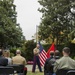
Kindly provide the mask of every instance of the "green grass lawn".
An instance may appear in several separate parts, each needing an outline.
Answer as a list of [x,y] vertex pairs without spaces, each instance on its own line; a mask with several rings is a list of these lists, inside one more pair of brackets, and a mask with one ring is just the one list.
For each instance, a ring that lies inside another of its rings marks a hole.
[[29,71],[28,70],[27,75],[44,75],[43,71],[41,74],[41,72],[37,72],[33,73]]

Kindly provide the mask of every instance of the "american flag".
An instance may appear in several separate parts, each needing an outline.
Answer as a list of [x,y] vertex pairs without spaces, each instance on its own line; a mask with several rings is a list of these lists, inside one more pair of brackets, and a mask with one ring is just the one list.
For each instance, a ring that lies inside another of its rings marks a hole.
[[40,57],[40,62],[41,66],[44,66],[45,62],[47,58],[47,54],[46,51],[45,51],[40,43],[41,42],[38,43],[40,47],[39,49],[40,49],[39,59]]

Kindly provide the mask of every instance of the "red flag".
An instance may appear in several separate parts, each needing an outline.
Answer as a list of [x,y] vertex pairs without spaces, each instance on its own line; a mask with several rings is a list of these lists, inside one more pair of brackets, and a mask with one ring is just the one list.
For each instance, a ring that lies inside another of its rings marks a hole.
[[55,51],[55,46],[53,42],[51,46],[48,50],[47,53],[47,58],[51,57],[50,56],[50,51]]

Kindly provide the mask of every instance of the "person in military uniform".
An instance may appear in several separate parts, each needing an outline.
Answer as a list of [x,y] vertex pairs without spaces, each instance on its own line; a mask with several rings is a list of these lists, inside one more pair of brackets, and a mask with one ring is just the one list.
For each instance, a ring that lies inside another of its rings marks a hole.
[[20,50],[16,50],[16,57],[15,55],[12,59],[12,63],[15,64],[23,64],[25,67],[26,63],[26,59],[25,58],[21,56],[21,51]]
[[39,51],[40,53],[39,48],[39,43],[38,45],[37,43],[36,48],[33,49],[34,57],[33,63],[32,72],[35,72],[36,64],[37,64],[40,72],[42,72],[42,69],[40,64],[39,55]]
[[26,59],[22,56],[21,55],[21,51],[20,50],[16,50],[16,57],[15,55],[12,59],[12,64],[23,65],[23,67],[25,68],[20,71],[23,72],[23,70],[24,70],[24,75],[28,74],[27,73],[27,67],[24,65],[28,64],[26,63]]
[[57,60],[56,61],[54,67],[54,71],[56,74],[57,70],[62,69],[75,69],[75,60],[73,60],[73,59],[69,57],[70,52],[70,48],[66,47],[64,49],[63,47],[62,54],[63,52],[63,57]]

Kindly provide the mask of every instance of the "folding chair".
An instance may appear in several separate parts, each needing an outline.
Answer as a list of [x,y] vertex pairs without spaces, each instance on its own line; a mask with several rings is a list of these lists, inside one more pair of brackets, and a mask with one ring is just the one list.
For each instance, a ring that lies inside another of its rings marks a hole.
[[24,75],[27,75],[27,67],[24,67]]
[[22,75],[26,75],[27,73],[27,67],[25,67],[25,66],[21,64],[19,65],[21,69],[21,73]]
[[58,71],[57,69],[56,75],[66,75],[69,70],[67,69],[59,69]]
[[7,67],[0,66],[0,75],[5,75],[3,74],[7,75],[10,74],[14,74],[14,70],[13,67],[9,67],[5,66]]
[[7,65],[10,67],[13,67],[14,69],[14,73],[20,73],[21,71],[21,67],[19,65],[15,64],[11,65]]
[[66,75],[75,75],[75,70],[69,70]]

